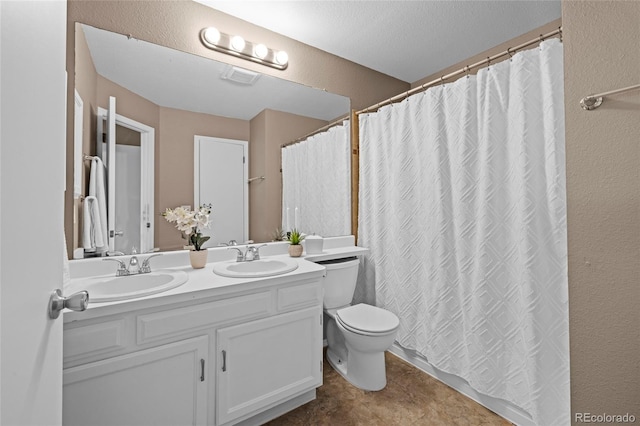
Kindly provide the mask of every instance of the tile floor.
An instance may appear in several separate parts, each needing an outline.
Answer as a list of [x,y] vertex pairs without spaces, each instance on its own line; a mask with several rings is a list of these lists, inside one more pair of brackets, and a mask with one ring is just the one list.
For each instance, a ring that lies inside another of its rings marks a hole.
[[349,384],[324,360],[323,386],[317,389],[317,399],[306,404],[268,423],[269,426],[305,426],[316,425],[339,426],[437,426],[466,425],[470,426],[491,425],[511,426],[509,422],[487,409],[397,357],[386,352],[387,386],[382,391],[374,392],[362,391]]

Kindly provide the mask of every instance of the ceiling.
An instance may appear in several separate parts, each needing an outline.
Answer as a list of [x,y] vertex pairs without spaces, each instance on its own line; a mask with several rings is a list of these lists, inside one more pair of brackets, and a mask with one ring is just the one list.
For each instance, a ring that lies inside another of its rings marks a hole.
[[318,0],[276,1],[262,0],[194,0],[215,9],[399,79],[411,83],[561,17],[561,0],[501,0],[497,1],[429,0],[416,1]]

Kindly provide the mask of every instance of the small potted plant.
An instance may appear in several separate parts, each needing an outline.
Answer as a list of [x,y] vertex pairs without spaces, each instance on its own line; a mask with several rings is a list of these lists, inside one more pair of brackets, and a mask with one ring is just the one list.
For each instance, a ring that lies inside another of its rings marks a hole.
[[304,236],[298,230],[294,228],[294,229],[287,233],[288,238],[290,245],[288,249],[289,255],[292,257],[300,257],[303,251],[303,247],[300,243],[304,240]]
[[162,214],[168,222],[175,223],[176,228],[182,233],[182,237],[188,241],[184,249],[189,249],[190,260],[191,266],[195,269],[203,268],[206,264],[207,258],[207,249],[202,247],[210,238],[210,236],[203,236],[201,230],[210,227],[209,216],[211,212],[211,204],[205,204],[200,206],[198,210],[193,211],[188,207],[178,207],[174,209],[167,208]]

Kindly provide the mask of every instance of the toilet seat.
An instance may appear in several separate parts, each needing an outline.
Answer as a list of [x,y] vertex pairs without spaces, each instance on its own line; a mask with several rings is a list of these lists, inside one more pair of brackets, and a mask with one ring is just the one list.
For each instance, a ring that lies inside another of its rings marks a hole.
[[337,310],[335,314],[335,320],[339,322],[344,328],[352,332],[363,335],[376,335],[387,334],[396,330],[399,325],[399,320],[397,316],[391,312],[381,308],[365,304],[358,304],[352,306]]

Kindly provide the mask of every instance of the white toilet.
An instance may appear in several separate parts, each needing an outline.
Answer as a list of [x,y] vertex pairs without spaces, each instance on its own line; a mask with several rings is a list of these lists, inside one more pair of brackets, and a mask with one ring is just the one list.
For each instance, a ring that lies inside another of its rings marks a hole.
[[355,257],[318,262],[326,266],[326,276],[324,280],[324,310],[329,318],[326,325],[326,335],[328,344],[327,357],[331,366],[353,385],[363,390],[374,391],[383,389],[386,385],[386,374],[384,352],[393,344],[400,321],[394,313],[381,308],[364,304],[351,305],[358,275],[359,259]]

